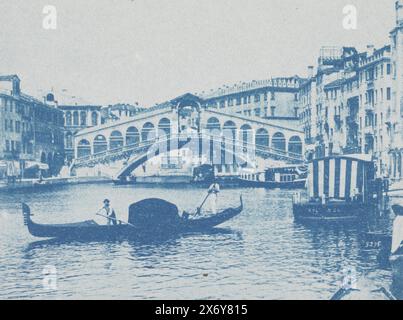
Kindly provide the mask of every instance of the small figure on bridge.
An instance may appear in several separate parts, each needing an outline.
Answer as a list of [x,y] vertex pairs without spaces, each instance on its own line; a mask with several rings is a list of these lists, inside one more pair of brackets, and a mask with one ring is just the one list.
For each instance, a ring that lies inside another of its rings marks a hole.
[[108,226],[113,225],[117,225],[117,222],[115,210],[110,206],[110,200],[106,199],[103,201],[104,205],[98,212],[97,215],[99,215],[105,217],[107,220],[107,224]]

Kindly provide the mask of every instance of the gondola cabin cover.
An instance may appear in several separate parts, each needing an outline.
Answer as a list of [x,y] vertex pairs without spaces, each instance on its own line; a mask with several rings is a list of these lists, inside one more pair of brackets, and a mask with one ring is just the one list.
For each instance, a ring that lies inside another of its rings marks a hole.
[[308,182],[307,180],[309,198],[307,202],[301,202],[300,197],[294,199],[293,210],[294,216],[297,221],[340,221],[365,220],[368,213],[372,211],[374,207],[374,200],[373,202],[374,190],[375,167],[369,155],[345,155],[312,160],[308,167]]
[[146,228],[150,230],[155,229],[159,229],[165,227],[167,228],[179,225],[180,217],[178,213],[178,209],[176,205],[164,200],[160,199],[146,199],[139,202],[130,205],[129,210],[129,217],[128,222],[133,225],[140,228]]
[[369,155],[349,155],[347,156],[330,157],[322,159],[314,159],[308,166],[308,188],[309,196],[311,200],[326,198],[330,200],[347,200],[345,201],[355,200],[368,203],[372,195],[372,182],[375,177],[375,172],[374,165]]

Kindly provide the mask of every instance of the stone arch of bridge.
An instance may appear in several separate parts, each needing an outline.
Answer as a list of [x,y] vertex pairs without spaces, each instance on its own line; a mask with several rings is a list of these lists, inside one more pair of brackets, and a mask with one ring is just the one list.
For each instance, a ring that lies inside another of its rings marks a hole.
[[[161,146],[157,143],[144,153],[138,155],[131,160],[117,173],[116,178],[118,180],[122,180],[129,176],[133,171],[144,163],[151,159],[160,155],[167,151],[167,143],[170,151],[179,150],[186,147],[190,147],[190,143],[199,144],[199,142],[194,140],[192,141],[190,138],[185,141],[181,141],[176,138],[172,138],[165,141],[163,141],[164,146]],[[232,149],[223,150],[219,149],[218,153],[222,153],[224,151],[226,157],[231,160],[244,166],[253,164],[253,159],[249,159],[247,154],[234,152],[234,150]],[[215,156],[211,155],[211,159]],[[221,147],[221,144],[218,145]]]

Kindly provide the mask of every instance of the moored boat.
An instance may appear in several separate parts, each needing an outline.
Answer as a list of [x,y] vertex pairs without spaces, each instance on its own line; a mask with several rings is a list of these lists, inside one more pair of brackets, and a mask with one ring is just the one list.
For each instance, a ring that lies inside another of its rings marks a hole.
[[375,168],[371,158],[366,155],[345,155],[343,156],[336,156],[320,159],[316,159],[309,163],[308,170],[308,179],[307,183],[308,187],[309,200],[304,202],[300,200],[302,196],[294,197],[293,202],[293,213],[296,221],[354,221],[365,220],[368,214],[376,209],[382,194],[376,187],[375,172]]
[[28,228],[30,234],[36,237],[80,240],[105,239],[147,238],[150,237],[155,238],[168,236],[174,234],[193,232],[200,232],[207,231],[235,217],[241,213],[243,209],[243,202],[241,197],[239,206],[234,208],[229,208],[211,216],[192,217],[187,214],[180,216],[179,211],[176,205],[161,199],[146,199],[129,206],[129,218],[127,223],[119,221],[118,225],[99,225],[94,220],[65,224],[43,224],[35,223],[31,218],[32,214],[30,208],[27,204],[22,204],[22,209],[24,217],[24,223]]
[[273,189],[303,189],[306,184],[307,174],[308,168],[303,165],[290,165],[286,166],[277,166],[267,169],[263,172],[259,173],[250,173],[246,172],[242,173],[239,178],[239,182],[241,186],[262,188]]

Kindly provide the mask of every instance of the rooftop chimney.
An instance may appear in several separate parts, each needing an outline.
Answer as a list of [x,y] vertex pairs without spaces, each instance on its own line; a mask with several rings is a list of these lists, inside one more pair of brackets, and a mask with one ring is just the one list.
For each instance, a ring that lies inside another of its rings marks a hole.
[[10,82],[12,83],[12,87],[11,92],[12,90],[12,95],[17,96],[19,96],[21,92],[20,85],[20,80],[18,76],[16,75],[0,75],[0,81],[5,81]]
[[14,77],[16,78],[13,78],[12,87],[13,87],[12,92],[13,90],[13,95],[18,96],[19,96],[21,92],[20,85],[20,79],[18,77]]

